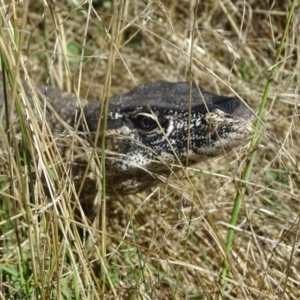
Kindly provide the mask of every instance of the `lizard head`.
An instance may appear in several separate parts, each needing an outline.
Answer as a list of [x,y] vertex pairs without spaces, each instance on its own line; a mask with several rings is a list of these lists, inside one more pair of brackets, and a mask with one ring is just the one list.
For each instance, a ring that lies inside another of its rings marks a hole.
[[[170,174],[173,168],[182,164],[186,166],[208,158],[223,154],[246,142],[250,135],[252,126],[251,122],[253,114],[242,102],[234,98],[220,96],[212,94],[194,84],[190,89],[189,83],[177,83],[160,82],[145,84],[137,87],[125,94],[114,97],[110,99],[105,137],[106,151],[106,169],[107,183],[121,193],[135,193],[150,185],[157,180],[157,176],[161,174]],[[100,116],[101,102],[94,102],[84,107],[84,113],[91,139],[94,140]],[[100,146],[101,134],[96,144]]]

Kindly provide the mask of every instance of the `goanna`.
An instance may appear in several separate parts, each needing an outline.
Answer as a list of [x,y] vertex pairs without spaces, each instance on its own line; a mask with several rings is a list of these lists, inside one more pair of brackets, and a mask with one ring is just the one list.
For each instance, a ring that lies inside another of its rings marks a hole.
[[[105,152],[106,180],[109,191],[115,191],[120,194],[130,194],[142,191],[154,184],[161,175],[169,176],[178,166],[187,166],[206,159],[219,155],[245,143],[251,134],[253,114],[247,106],[235,98],[216,95],[208,92],[195,84],[191,85],[187,82],[155,82],[137,86],[127,93],[110,98],[105,132],[101,134],[102,130],[96,133],[103,124],[97,124],[102,121],[103,105],[101,101],[89,102],[81,100],[81,109],[78,109],[78,102],[75,95],[65,93],[49,88],[45,97],[45,87],[40,87],[36,89],[41,108],[45,107],[45,118],[48,127],[53,135],[68,137],[79,135],[92,151],[82,151],[80,155],[72,155],[71,174],[76,186],[82,189],[81,201],[91,201],[97,192],[96,178],[101,175],[101,141],[105,137]],[[90,159],[81,157],[89,153],[96,153],[98,158],[98,166],[100,171],[94,172],[89,163]],[[0,110],[2,118],[3,132],[8,132],[11,128],[5,128],[5,118],[3,96],[1,91],[0,102]],[[32,104],[33,94],[27,84],[23,83],[25,94]],[[89,174],[86,184],[82,181],[85,173]],[[16,124],[16,120],[10,120],[9,127]],[[66,155],[66,151],[62,151],[62,156]],[[90,170],[85,172],[88,165]],[[62,127],[62,123],[68,126]]]

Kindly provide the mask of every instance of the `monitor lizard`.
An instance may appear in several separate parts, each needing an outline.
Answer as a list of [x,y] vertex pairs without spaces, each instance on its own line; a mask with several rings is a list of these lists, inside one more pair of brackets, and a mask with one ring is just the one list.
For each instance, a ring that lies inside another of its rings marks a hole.
[[[38,87],[37,92],[41,105],[46,104],[46,110],[45,119],[53,135],[62,135],[67,138],[75,134],[81,137],[86,143],[90,149],[94,149],[100,158],[98,166],[101,170],[101,139],[105,135],[105,162],[106,170],[105,174],[108,191],[114,191],[120,194],[133,194],[144,190],[156,183],[161,175],[169,176],[178,166],[188,166],[200,161],[217,156],[245,143],[251,134],[253,114],[249,108],[236,98],[212,94],[195,84],[191,85],[187,82],[153,82],[137,86],[127,93],[112,97],[109,102],[105,134],[97,134],[98,123],[101,119],[102,101],[87,102],[81,99],[79,111],[77,98],[75,95],[62,92],[53,88]],[[87,152],[81,151],[80,155],[73,155],[71,173],[76,186],[83,188],[80,197],[81,201],[92,201],[97,191],[96,177],[101,175],[101,171],[95,172],[83,183],[83,176],[88,165],[89,158],[82,158]],[[0,88],[0,111],[4,128],[5,120],[3,96],[3,84]],[[23,82],[25,93],[31,104],[33,95],[27,84]],[[66,155],[66,149],[70,144],[64,144],[68,146],[60,147],[62,157]],[[10,126],[16,124],[16,120],[10,120]]]

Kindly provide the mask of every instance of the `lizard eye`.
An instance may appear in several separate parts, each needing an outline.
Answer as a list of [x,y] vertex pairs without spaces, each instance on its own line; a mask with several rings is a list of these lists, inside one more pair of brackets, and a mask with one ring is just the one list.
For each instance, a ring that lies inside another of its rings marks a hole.
[[139,115],[136,120],[137,120],[136,124],[138,127],[140,129],[144,131],[151,131],[157,127],[158,127],[157,123],[153,118],[152,116],[146,115]]

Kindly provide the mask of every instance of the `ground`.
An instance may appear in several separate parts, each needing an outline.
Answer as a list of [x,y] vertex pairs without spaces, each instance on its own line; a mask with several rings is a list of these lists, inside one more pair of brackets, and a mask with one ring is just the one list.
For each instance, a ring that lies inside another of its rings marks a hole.
[[[159,299],[300,299],[299,210],[299,76],[300,30],[299,7],[293,12],[295,1],[199,1],[96,1],[92,3],[76,1],[47,1],[25,2],[9,1],[1,9],[1,57],[20,78],[28,78],[36,84],[48,84],[61,90],[78,93],[90,101],[125,92],[137,84],[156,81],[179,81],[192,80],[211,92],[224,95],[234,95],[246,102],[261,119],[254,126],[254,141],[226,156],[202,162],[167,179],[162,183],[140,194],[128,196],[106,195],[106,210],[94,211],[93,221],[74,217],[73,206],[75,201],[72,189],[54,191],[56,201],[50,201],[39,181],[32,183],[21,175],[23,170],[11,150],[10,168],[13,180],[9,180],[2,173],[0,181],[0,228],[1,232],[0,283],[0,295],[2,299],[103,299]],[[39,172],[38,160],[33,160],[34,169]],[[29,191],[34,191],[34,204]],[[235,223],[229,223],[237,214]]]

